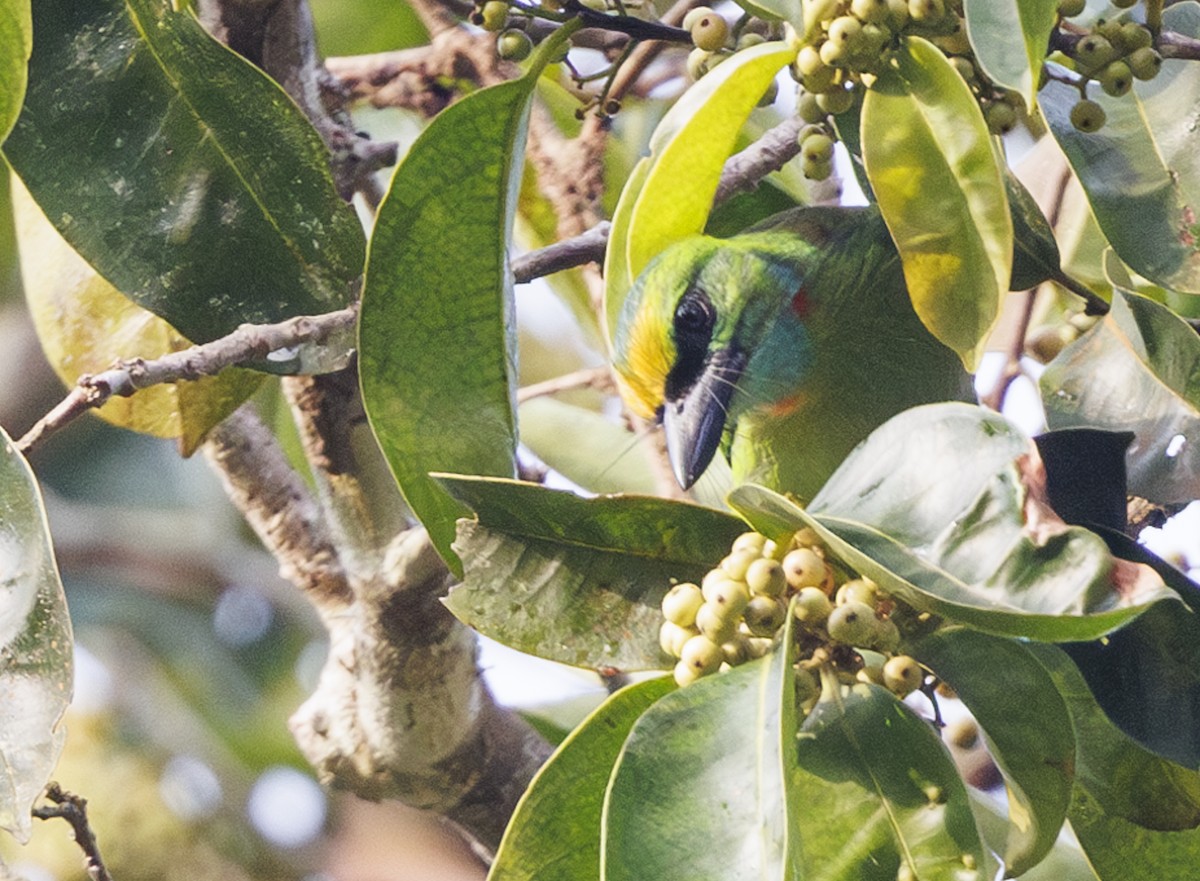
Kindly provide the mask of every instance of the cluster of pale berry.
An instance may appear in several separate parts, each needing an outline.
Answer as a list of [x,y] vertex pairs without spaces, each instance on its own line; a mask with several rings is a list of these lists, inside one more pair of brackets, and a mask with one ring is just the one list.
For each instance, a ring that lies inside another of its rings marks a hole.
[[756,532],[745,533],[734,542],[730,552],[699,584],[676,583],[662,599],[664,621],[660,629],[660,644],[665,653],[678,659],[673,673],[680,686],[771,652],[790,610],[796,620],[795,633],[799,660],[796,666],[797,698],[802,706],[814,703],[819,692],[817,673],[824,666],[844,680],[875,682],[903,696],[924,685],[924,671],[912,657],[896,654],[901,634],[891,614],[897,605],[869,579],[850,576],[830,560],[815,533],[805,528],[783,547]]
[[513,61],[521,61],[529,56],[533,47],[532,39],[523,29],[509,26],[509,16],[510,8],[509,3],[504,0],[487,0],[476,6],[471,15],[472,23],[497,34],[496,48],[499,57]]
[[[1100,104],[1087,98],[1086,92],[1089,82],[1095,81],[1105,93],[1115,97],[1123,96],[1131,90],[1133,79],[1152,80],[1161,69],[1163,59],[1155,49],[1153,35],[1149,29],[1133,21],[1108,20],[1100,19],[1075,42],[1070,52],[1076,70],[1082,78],[1079,84],[1080,99],[1071,110],[1070,119],[1075,128],[1086,133],[1097,131],[1106,123],[1106,114]],[[1085,0],[1060,0],[1058,7],[1060,16],[1067,18],[1084,13],[1086,6]],[[1112,0],[1113,5],[1122,9],[1134,6],[1139,0]]]

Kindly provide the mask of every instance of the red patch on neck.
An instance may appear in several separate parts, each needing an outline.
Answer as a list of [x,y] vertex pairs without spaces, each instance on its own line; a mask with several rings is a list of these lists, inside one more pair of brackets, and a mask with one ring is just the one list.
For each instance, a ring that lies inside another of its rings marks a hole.
[[791,302],[791,308],[795,315],[802,320],[806,319],[810,313],[811,305],[809,301],[807,289],[802,285],[793,295]]

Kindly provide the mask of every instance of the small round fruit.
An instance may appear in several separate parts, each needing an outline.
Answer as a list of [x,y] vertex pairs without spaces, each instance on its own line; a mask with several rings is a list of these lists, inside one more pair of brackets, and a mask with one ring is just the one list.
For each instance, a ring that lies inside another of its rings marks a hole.
[[1153,46],[1153,36],[1147,28],[1135,22],[1126,22],[1121,25],[1119,33],[1119,43],[1126,52],[1131,52],[1137,49]]
[[523,31],[516,29],[509,29],[500,33],[497,39],[497,53],[500,58],[511,61],[522,61],[530,55],[533,45],[531,38]]
[[887,0],[852,0],[850,10],[852,14],[864,23],[879,23],[884,22],[888,19],[889,7]]
[[693,81],[699,80],[709,70],[712,53],[699,48],[694,48],[689,54],[687,58],[685,67],[688,78]]
[[964,718],[948,725],[944,730],[945,740],[958,749],[967,750],[973,749],[979,741],[979,729],[977,724],[973,719]]
[[908,23],[910,18],[908,0],[888,0],[888,6],[889,12],[888,23],[893,30],[898,32],[904,28]]
[[909,15],[912,20],[919,23],[928,23],[936,21],[946,16],[943,0],[909,0],[908,7]]
[[797,702],[802,705],[817,699],[820,693],[820,684],[812,672],[802,668],[795,670],[795,694]]
[[793,614],[799,622],[813,628],[824,625],[833,610],[833,605],[824,591],[816,587],[804,587],[796,594],[793,603]]
[[757,532],[747,532],[738,536],[733,543],[731,547],[731,554],[743,551],[751,551],[757,555],[761,555],[764,544],[767,540],[765,536]]
[[750,591],[745,581],[726,580],[717,584],[705,597],[705,602],[697,610],[706,606],[711,606],[726,617],[739,615],[750,601]]
[[680,661],[700,675],[704,675],[715,672],[724,660],[724,654],[720,645],[705,636],[701,635],[690,638],[683,646],[680,655]]
[[694,627],[682,627],[665,620],[660,627],[659,640],[660,647],[667,655],[678,658],[686,641],[692,637],[698,635],[699,631]]
[[694,24],[701,18],[706,15],[713,14],[714,10],[710,7],[704,6],[697,6],[686,13],[681,24],[682,29],[690,31]]
[[822,586],[826,581],[828,569],[826,562],[822,557],[810,548],[799,548],[788,553],[783,559],[781,564],[787,583],[793,588],[813,587]]
[[787,590],[787,582],[781,564],[777,561],[767,558],[760,558],[752,563],[746,572],[746,582],[752,595],[759,595],[773,597],[780,597]]
[[720,645],[724,655],[724,662],[732,666],[737,666],[751,659],[749,637],[737,633],[731,640]]
[[902,697],[914,691],[922,685],[924,677],[924,671],[914,659],[905,655],[891,657],[885,664],[883,672],[885,686],[896,695]]
[[885,24],[868,23],[863,26],[858,48],[859,54],[865,58],[876,55],[881,52],[886,44],[892,39],[893,33]]
[[813,134],[804,140],[801,149],[804,160],[810,162],[827,162],[832,159],[834,150],[834,141],[825,134]]
[[900,641],[900,632],[895,622],[890,619],[883,619],[877,618],[874,632],[869,643],[870,647],[880,652],[889,653],[894,652]]
[[864,645],[870,642],[875,630],[875,616],[874,609],[862,603],[851,601],[833,609],[826,624],[826,628],[832,640],[850,645]]
[[480,19],[479,23],[485,30],[496,32],[503,30],[507,22],[509,7],[507,3],[502,0],[489,0],[480,7]]
[[1083,13],[1086,8],[1086,0],[1059,0],[1057,10],[1059,15],[1066,18],[1074,17]]
[[1075,58],[1083,69],[1087,71],[1095,70],[1105,65],[1115,57],[1115,51],[1110,41],[1099,34],[1093,33],[1085,36],[1077,42],[1075,49]]
[[828,179],[833,173],[833,165],[832,161],[825,161],[813,162],[802,158],[801,163],[801,170],[804,177],[809,180],[818,181],[823,181]]
[[709,603],[705,603],[697,613],[696,626],[700,633],[718,645],[727,642],[737,634],[738,617],[723,615],[719,608]]
[[1070,115],[1070,120],[1073,126],[1078,130],[1085,133],[1092,133],[1102,128],[1106,121],[1106,115],[1101,105],[1094,101],[1085,99],[1078,102],[1072,109]]
[[1161,70],[1163,60],[1160,54],[1152,48],[1144,47],[1135,50],[1125,59],[1133,76],[1140,80],[1152,80]]
[[682,688],[691,684],[701,678],[701,674],[686,664],[682,661],[677,662],[673,670],[673,677],[677,685]]
[[786,609],[780,601],[772,597],[764,596],[756,596],[750,600],[743,613],[745,622],[752,635],[762,637],[773,636],[782,626],[786,618]]
[[1103,90],[1108,94],[1117,97],[1127,94],[1131,89],[1133,76],[1130,67],[1126,62],[1118,60],[1111,62],[1099,73],[1098,80]]
[[735,48],[740,51],[760,44],[766,42],[766,38],[760,34],[752,32],[743,33],[738,39]]
[[724,18],[711,10],[705,14],[696,18],[689,29],[694,45],[698,48],[708,51],[716,51],[725,45],[729,32],[728,24]]
[[886,659],[880,654],[873,652],[863,652],[863,666],[856,672],[856,680],[860,682],[879,685],[883,685],[883,667]]
[[772,80],[769,84],[763,95],[759,100],[758,107],[769,107],[773,105],[778,96],[779,90],[778,80]]
[[878,586],[871,580],[864,578],[858,578],[846,582],[839,587],[836,593],[836,604],[841,605],[851,601],[860,602],[874,609],[878,602],[879,596]]
[[848,111],[854,104],[855,97],[853,91],[842,88],[838,88],[818,95],[818,105],[828,114],[838,114]]
[[744,578],[749,567],[753,562],[761,557],[760,552],[746,549],[727,555],[721,562],[719,567],[731,578],[740,580]]
[[801,120],[808,124],[816,124],[824,121],[826,115],[817,102],[817,96],[806,90],[800,90],[797,101],[797,113]]
[[840,16],[830,23],[828,30],[828,41],[838,44],[844,49],[852,53],[861,35],[863,24],[853,16]]
[[974,63],[968,57],[962,56],[956,56],[949,59],[952,65],[966,83],[972,83],[976,81],[978,76]]
[[664,617],[667,621],[683,627],[688,627],[694,625],[696,613],[703,604],[704,600],[701,590],[697,585],[690,583],[681,583],[672,587],[663,598],[661,606]]
[[[827,40],[820,45],[819,54],[820,60],[826,67],[833,68],[843,67],[848,61],[851,54],[849,47],[843,43]],[[818,89],[806,78],[804,81],[807,87],[811,88],[815,91],[823,91]]]
[[997,102],[988,106],[984,114],[989,130],[994,134],[1001,135],[1006,134],[1014,129],[1018,120],[1017,112],[1010,104],[1003,102]]

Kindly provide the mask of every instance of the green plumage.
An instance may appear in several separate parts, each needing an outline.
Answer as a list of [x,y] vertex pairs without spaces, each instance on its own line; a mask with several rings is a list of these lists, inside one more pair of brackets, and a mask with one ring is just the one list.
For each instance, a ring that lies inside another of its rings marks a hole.
[[754,482],[810,499],[853,447],[890,416],[914,406],[937,401],[970,399],[970,381],[957,356],[931,336],[912,310],[899,259],[883,221],[875,208],[802,208],[780,214],[747,232],[723,241],[702,236],[677,243],[651,262],[637,281],[625,305],[617,333],[615,365],[623,380],[625,397],[634,410],[663,417],[676,476],[688,486],[708,464],[718,445],[730,458],[736,482]]

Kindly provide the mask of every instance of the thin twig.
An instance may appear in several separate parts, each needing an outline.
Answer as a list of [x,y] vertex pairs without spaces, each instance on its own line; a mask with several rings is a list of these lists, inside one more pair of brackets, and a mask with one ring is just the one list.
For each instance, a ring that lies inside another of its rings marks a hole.
[[613,390],[612,374],[607,366],[582,369],[518,389],[517,400],[520,404],[538,397],[548,396],[571,390],[590,388],[608,392]]
[[88,820],[86,798],[64,791],[56,782],[50,782],[46,788],[45,797],[54,805],[35,807],[32,812],[33,817],[44,820],[55,818],[65,819],[71,826],[75,839],[84,854],[87,874],[92,881],[112,881],[112,877],[105,866],[100,853],[95,835]]
[[229,367],[263,360],[272,353],[306,343],[320,344],[337,331],[352,328],[358,309],[353,306],[318,316],[300,316],[271,325],[244,325],[225,337],[151,360],[139,358],[117,361],[114,366],[100,373],[81,376],[73,390],[17,442],[17,449],[25,453],[91,408],[98,408],[115,395],[127,397],[144,388],[165,383],[192,380],[214,375]]

